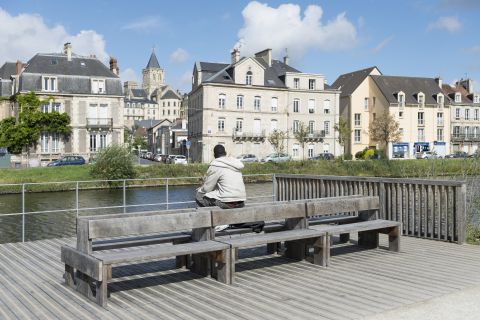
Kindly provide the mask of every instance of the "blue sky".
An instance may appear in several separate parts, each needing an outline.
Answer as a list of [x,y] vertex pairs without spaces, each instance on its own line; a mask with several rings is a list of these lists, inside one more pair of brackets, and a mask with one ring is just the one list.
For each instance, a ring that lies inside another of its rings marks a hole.
[[110,54],[118,58],[122,79],[141,80],[141,73],[154,46],[160,64],[165,70],[168,83],[184,92],[189,90],[194,61],[229,62],[231,48],[240,45],[241,54],[249,54],[267,47],[273,48],[275,58],[282,58],[287,47],[291,65],[304,72],[324,74],[331,84],[339,75],[376,65],[386,75],[430,77],[441,76],[448,84],[466,76],[475,80],[476,91],[480,91],[480,0],[408,0],[402,1],[370,0],[302,1],[289,2],[283,1],[149,1],[54,1],[28,0],[8,1],[0,0],[0,65],[5,61],[27,60],[37,52],[61,52],[63,42],[72,41],[74,53],[95,54],[105,62]]

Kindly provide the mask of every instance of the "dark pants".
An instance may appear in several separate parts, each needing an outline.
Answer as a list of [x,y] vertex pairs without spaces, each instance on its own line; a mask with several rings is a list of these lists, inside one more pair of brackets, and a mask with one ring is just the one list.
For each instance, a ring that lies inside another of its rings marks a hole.
[[211,198],[205,196],[200,200],[196,199],[196,203],[201,207],[206,207],[217,206],[223,209],[241,208],[245,205],[244,201],[228,202],[223,202],[217,199]]

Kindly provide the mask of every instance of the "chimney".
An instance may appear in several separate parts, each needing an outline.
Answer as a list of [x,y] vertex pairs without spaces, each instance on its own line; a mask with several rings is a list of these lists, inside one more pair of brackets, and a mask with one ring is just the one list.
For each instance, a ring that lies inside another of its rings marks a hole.
[[64,44],[64,54],[68,55],[67,56],[67,60],[70,61],[72,60],[72,46],[70,42],[68,42]]
[[435,80],[435,81],[438,85],[440,88],[441,89],[442,89],[443,81],[440,77],[436,77]]
[[23,64],[20,60],[17,60],[16,65],[16,75],[18,75],[22,72]]
[[289,58],[287,54],[285,57],[284,55],[283,62],[286,66],[287,65],[289,64]]
[[110,57],[110,62],[109,60],[110,68],[110,69],[114,74],[118,76],[119,74],[119,69],[117,61],[117,59],[113,57]]
[[271,67],[272,63],[272,49],[266,49],[262,51],[255,54],[255,57],[258,58],[262,58],[269,67]]
[[240,58],[240,52],[238,48],[234,48],[232,52],[231,53],[231,64],[234,64],[238,62]]

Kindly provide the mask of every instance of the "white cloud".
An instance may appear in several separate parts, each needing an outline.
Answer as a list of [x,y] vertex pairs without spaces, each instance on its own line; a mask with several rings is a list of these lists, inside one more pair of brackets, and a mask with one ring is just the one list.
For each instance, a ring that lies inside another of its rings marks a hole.
[[138,83],[136,84],[140,84],[138,75],[136,73],[133,68],[127,68],[123,70],[120,70],[120,75],[119,75],[122,81],[122,82],[129,81],[134,81]]
[[459,32],[462,28],[462,24],[457,17],[439,17],[436,21],[429,24],[427,30],[430,31],[437,29],[441,30],[445,30],[451,33]]
[[149,31],[149,30],[162,27],[162,22],[160,18],[156,17],[152,16],[154,17],[145,17],[138,20],[125,25],[120,29],[126,30],[141,31]]
[[394,37],[393,36],[389,36],[378,44],[372,51],[374,52],[372,53],[377,53],[382,50],[392,41]]
[[170,56],[170,60],[175,63],[182,63],[186,61],[189,57],[189,53],[185,50],[181,48],[177,48]]
[[272,48],[275,56],[283,54],[285,48],[288,48],[289,55],[294,60],[301,57],[306,51],[312,48],[325,51],[349,48],[355,45],[357,40],[357,31],[353,24],[347,19],[345,13],[339,14],[334,20],[322,23],[323,10],[320,6],[311,5],[306,8],[302,17],[300,5],[291,4],[283,4],[276,8],[254,1],[248,4],[243,10],[244,25],[238,32],[239,40],[235,46],[241,45],[241,55],[249,55],[266,48]]
[[83,30],[75,35],[70,35],[61,24],[51,27],[46,24],[41,16],[37,14],[28,14],[24,13],[16,16],[12,16],[6,11],[0,8],[0,65],[5,61],[14,61],[18,60],[27,61],[37,53],[42,53],[63,52],[63,43],[71,41],[74,53],[82,55],[87,55],[94,54],[105,63],[108,59],[108,55],[105,49],[105,41],[103,36],[92,30]]

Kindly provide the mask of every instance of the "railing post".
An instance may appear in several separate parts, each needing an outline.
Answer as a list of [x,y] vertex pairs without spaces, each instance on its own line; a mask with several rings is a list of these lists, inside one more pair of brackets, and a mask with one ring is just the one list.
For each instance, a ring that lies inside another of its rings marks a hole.
[[169,207],[169,180],[170,179],[166,178],[166,208],[168,211]]
[[[465,241],[466,215],[466,183],[464,182],[461,186],[455,187],[455,206],[456,222],[455,220],[456,228],[457,238],[457,243],[462,245]],[[454,241],[454,239],[451,240]]]
[[387,215],[386,214],[386,197],[385,186],[385,182],[379,182],[378,197],[379,195],[380,207],[379,218],[382,219],[386,219]]
[[124,178],[123,183],[123,213],[126,213],[126,181]]
[[76,185],[76,216],[78,219],[79,213],[79,183],[77,180]]
[[278,200],[277,191],[278,193],[277,185],[276,174],[273,174],[272,179],[272,187],[273,191],[272,198],[272,202],[274,202]]
[[22,184],[22,242],[25,242],[25,184]]

